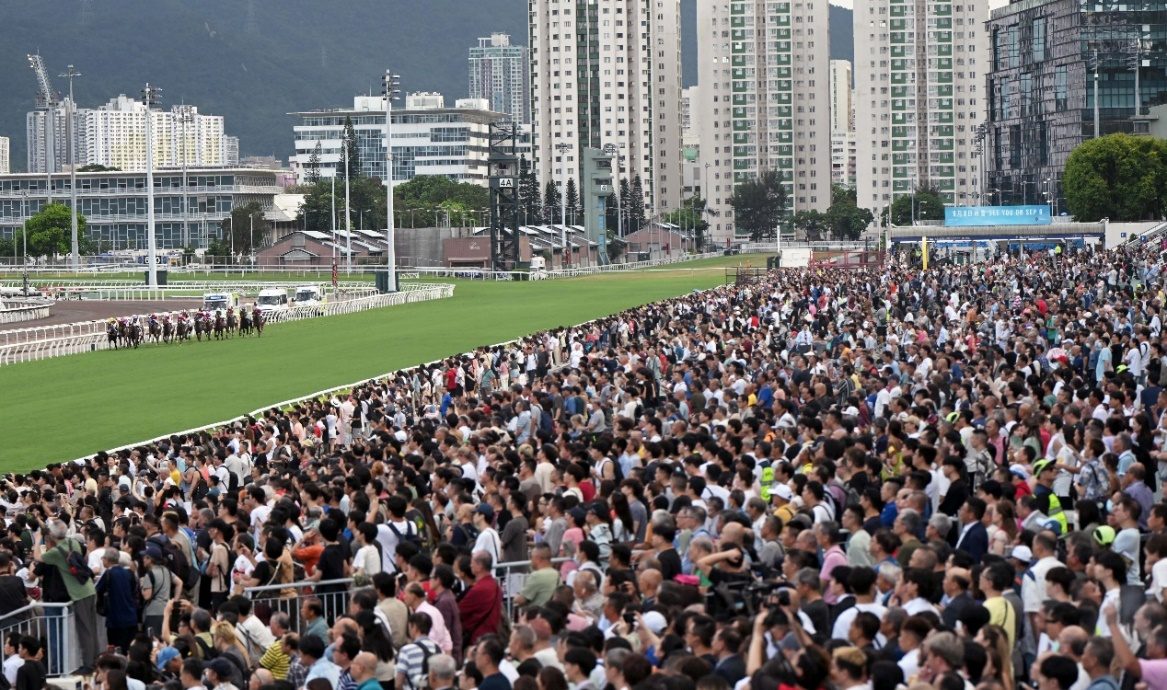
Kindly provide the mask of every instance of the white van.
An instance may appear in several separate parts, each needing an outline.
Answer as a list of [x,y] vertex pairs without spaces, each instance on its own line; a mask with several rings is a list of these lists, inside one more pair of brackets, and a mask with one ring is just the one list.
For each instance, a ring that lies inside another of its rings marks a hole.
[[202,310],[212,312],[221,310],[225,311],[230,307],[239,308],[239,296],[235,293],[205,293],[203,300]]
[[296,305],[308,305],[322,302],[324,292],[320,286],[314,285],[299,286],[295,289],[293,299]]
[[288,305],[288,299],[287,290],[280,288],[268,288],[260,291],[257,298],[256,303],[257,308],[263,313],[269,313],[274,311],[286,309]]

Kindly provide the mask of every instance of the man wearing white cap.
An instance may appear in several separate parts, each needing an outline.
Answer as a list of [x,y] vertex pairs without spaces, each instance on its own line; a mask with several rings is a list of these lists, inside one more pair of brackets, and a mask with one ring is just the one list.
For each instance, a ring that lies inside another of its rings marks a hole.
[[788,484],[780,483],[775,486],[771,493],[771,500],[774,508],[773,514],[783,521],[783,525],[788,524],[794,513],[794,508],[791,504],[794,497],[793,491]]

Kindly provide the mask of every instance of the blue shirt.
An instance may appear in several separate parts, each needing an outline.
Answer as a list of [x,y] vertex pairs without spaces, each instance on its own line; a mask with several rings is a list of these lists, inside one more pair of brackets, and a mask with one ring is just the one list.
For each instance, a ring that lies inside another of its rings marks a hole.
[[880,517],[882,526],[890,528],[893,527],[896,518],[898,514],[898,509],[894,502],[890,502],[884,506]]
[[105,622],[107,628],[117,628],[136,627],[138,623],[137,609],[134,596],[134,592],[137,585],[136,576],[128,569],[121,566],[116,566],[106,570],[97,583],[96,588],[98,596],[108,596],[107,611]]

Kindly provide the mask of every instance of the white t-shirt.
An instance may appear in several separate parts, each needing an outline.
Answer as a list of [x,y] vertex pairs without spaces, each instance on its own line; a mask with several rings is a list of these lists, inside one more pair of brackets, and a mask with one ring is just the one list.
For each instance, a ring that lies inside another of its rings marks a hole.
[[[382,571],[389,573],[396,573],[397,569],[395,565],[396,548],[400,540],[388,524],[381,524],[376,527],[378,531],[377,538],[381,545],[382,565]],[[405,536],[412,527],[409,522],[403,518],[401,521],[390,521],[398,533]]]
[[491,526],[479,533],[473,550],[474,552],[483,551],[492,554],[492,566],[498,563],[501,556],[501,542],[497,531]]
[[18,654],[14,654],[3,661],[3,673],[10,686],[14,687],[18,670],[23,666],[24,661]]
[[368,576],[371,576],[382,572],[382,561],[380,555],[376,546],[370,544],[362,547],[358,550],[353,560],[354,568],[362,569],[363,573]]
[[1167,600],[1164,590],[1167,590],[1167,557],[1156,562],[1152,567],[1152,580],[1149,595],[1154,597],[1162,603]]

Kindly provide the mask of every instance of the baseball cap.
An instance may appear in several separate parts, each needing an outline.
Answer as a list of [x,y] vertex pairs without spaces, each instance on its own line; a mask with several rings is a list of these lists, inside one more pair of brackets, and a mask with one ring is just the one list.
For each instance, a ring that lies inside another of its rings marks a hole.
[[1012,558],[1027,564],[1031,563],[1033,558],[1030,548],[1023,545],[1018,545],[1013,548],[1010,554],[1010,558]]
[[1039,476],[1044,471],[1048,469],[1053,469],[1054,459],[1042,459],[1035,462],[1032,467],[1034,477],[1035,476]]
[[231,675],[233,663],[222,657],[217,657],[207,662],[205,668],[213,671],[219,679],[226,679]]
[[1018,476],[1022,479],[1028,479],[1029,475],[1023,466],[1019,464],[1014,464],[1009,467],[1011,473]]
[[667,628],[667,622],[664,616],[659,612],[653,610],[643,614],[642,617],[645,623],[653,633],[659,635]]
[[487,520],[493,519],[494,515],[494,509],[487,502],[480,502],[475,508],[475,512],[483,515]]
[[1093,533],[1094,540],[1101,546],[1107,546],[1112,545],[1116,537],[1115,531],[1112,527],[1105,525],[1096,527]]
[[172,646],[167,646],[160,650],[156,658],[156,667],[159,671],[163,670],[166,664],[180,656],[179,650]]
[[145,548],[144,555],[156,561],[160,561],[162,558],[162,552],[160,547],[154,543],[148,543]]
[[784,483],[779,483],[773,490],[773,494],[785,500],[789,501],[793,500],[794,496],[793,492],[789,486]]

